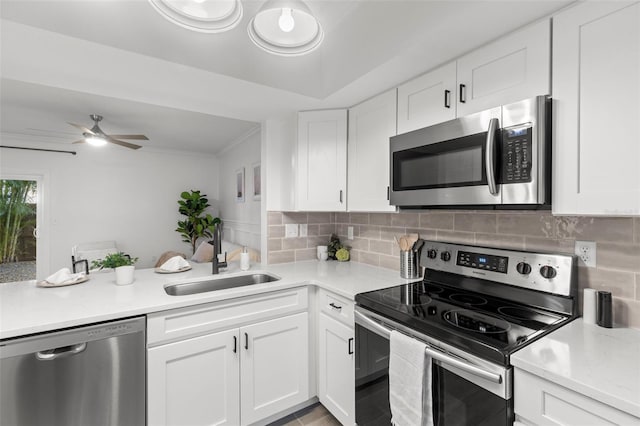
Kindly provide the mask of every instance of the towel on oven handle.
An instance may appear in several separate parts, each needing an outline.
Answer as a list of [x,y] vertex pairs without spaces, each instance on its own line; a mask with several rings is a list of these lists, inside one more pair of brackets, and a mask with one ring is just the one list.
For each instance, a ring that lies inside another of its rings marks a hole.
[[389,386],[389,400],[392,417],[392,426],[433,426],[431,386],[431,357],[425,354],[426,345],[419,341],[394,330],[390,335]]

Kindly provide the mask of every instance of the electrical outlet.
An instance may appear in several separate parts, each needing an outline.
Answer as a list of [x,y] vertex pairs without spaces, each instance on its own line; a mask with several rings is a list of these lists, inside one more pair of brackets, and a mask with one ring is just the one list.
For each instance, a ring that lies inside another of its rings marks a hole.
[[285,224],[285,238],[294,238],[298,236],[298,224]]
[[347,237],[349,240],[353,240],[354,238],[354,231],[353,226],[348,226],[347,229]]
[[597,251],[596,242],[582,241],[575,241],[575,253],[581,259],[585,266],[590,267],[596,267],[596,259]]
[[308,225],[306,224],[300,224],[299,227],[299,236],[302,237],[307,237],[308,233]]

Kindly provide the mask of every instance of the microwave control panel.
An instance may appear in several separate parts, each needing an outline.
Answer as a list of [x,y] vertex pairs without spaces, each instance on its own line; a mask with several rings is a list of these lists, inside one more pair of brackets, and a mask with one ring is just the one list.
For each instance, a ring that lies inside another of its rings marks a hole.
[[507,184],[514,183],[531,182],[532,158],[532,127],[505,128],[502,132],[502,158],[501,183]]

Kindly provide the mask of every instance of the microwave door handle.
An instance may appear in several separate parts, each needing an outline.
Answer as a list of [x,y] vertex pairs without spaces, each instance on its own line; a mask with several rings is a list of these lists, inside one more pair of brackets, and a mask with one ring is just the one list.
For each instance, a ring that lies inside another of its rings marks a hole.
[[485,152],[485,167],[488,185],[490,194],[497,196],[498,192],[495,175],[495,150],[496,130],[498,129],[499,123],[498,118],[492,118],[489,123],[487,134]]

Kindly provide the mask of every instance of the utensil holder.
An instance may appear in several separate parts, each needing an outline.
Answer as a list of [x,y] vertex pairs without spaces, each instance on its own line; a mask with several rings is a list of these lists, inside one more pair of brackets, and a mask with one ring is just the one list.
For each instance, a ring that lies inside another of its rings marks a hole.
[[414,251],[400,251],[400,272],[401,278],[409,279],[420,278],[421,276],[421,269],[419,265],[418,252]]

